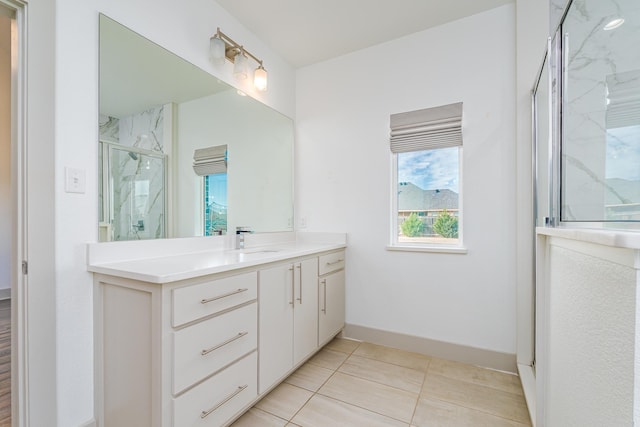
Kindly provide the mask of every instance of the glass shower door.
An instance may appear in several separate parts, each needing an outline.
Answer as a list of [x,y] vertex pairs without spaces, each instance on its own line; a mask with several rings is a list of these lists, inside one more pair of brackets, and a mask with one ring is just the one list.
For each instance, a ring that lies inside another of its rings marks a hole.
[[118,241],[162,238],[166,237],[166,155],[113,144],[106,144],[106,157],[103,153],[103,168],[109,175],[103,175],[104,183],[103,190],[108,196],[103,198],[105,222],[109,224],[109,240]]

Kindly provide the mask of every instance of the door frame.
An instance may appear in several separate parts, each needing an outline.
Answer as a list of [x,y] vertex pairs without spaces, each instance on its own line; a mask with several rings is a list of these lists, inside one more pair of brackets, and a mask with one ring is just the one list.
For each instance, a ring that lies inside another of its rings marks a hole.
[[27,282],[27,196],[27,180],[26,105],[27,75],[26,71],[27,11],[26,3],[20,0],[0,0],[0,7],[12,13],[11,30],[11,60],[12,64],[11,79],[11,165],[12,219],[13,231],[12,235],[11,302],[11,412],[12,426],[29,426],[28,411],[28,397],[27,330],[27,300],[26,296]]

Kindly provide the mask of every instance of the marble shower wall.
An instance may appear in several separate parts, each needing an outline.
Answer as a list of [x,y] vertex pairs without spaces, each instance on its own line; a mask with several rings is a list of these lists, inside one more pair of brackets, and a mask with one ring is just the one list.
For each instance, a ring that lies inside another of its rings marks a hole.
[[[637,76],[640,68],[640,4],[637,0],[574,0],[563,27],[568,43],[568,77],[565,89],[563,163],[563,220],[599,221],[607,218],[608,212],[604,205],[640,203],[633,194],[640,189],[640,176],[624,171],[630,167],[640,171],[640,128],[623,136],[607,123],[607,110],[613,106],[609,93],[612,81],[629,80],[629,76]],[[615,17],[625,17],[625,24],[613,31],[604,31],[602,27]],[[612,147],[625,147],[632,150],[625,153],[612,153]],[[635,106],[640,100],[640,92],[631,90],[627,95],[636,99]],[[640,90],[640,83],[634,86]],[[634,88],[633,84],[627,86]]]
[[556,31],[561,20],[565,10],[570,1],[571,0],[549,0],[549,34],[552,35]]
[[[166,237],[166,191],[165,167],[164,136],[164,116],[172,109],[159,106],[144,111],[138,114],[117,118],[100,116],[100,135],[101,141],[116,143],[111,150],[111,166],[110,171],[112,213],[111,223],[113,240],[127,240],[161,238]],[[150,155],[128,150],[127,146],[152,151]]]

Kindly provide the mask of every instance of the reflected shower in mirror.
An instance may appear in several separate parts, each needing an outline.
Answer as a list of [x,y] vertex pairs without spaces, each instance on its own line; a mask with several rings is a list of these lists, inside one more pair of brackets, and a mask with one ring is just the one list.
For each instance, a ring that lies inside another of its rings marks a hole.
[[640,11],[637,0],[573,0],[562,25],[563,49],[566,60],[563,107],[561,220],[587,222],[640,222],[640,50],[638,46],[640,39]]
[[[252,98],[245,96],[208,73],[105,16],[100,15],[100,82],[99,183],[100,241],[219,235],[238,226],[249,226],[256,232],[291,231],[293,219],[293,123],[290,119]],[[202,159],[195,154],[225,146],[223,159]],[[225,167],[202,168],[203,162],[217,162]]]

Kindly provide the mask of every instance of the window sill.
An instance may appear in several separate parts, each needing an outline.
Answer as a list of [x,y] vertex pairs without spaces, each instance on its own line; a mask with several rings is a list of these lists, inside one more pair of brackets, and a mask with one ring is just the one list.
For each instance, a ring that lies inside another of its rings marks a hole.
[[463,247],[456,247],[434,246],[410,246],[394,245],[386,246],[386,250],[391,251],[416,252],[438,253],[459,254],[467,254],[467,248]]

